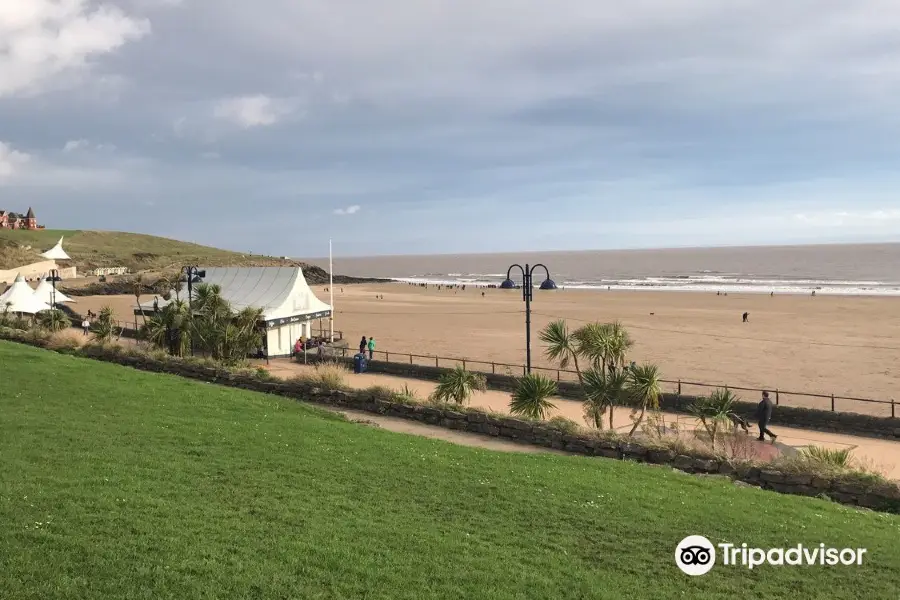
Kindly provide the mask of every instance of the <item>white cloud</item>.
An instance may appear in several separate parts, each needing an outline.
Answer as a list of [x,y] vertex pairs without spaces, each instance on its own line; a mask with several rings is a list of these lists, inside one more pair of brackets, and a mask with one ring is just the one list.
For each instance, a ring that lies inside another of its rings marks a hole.
[[0,6],[0,97],[36,94],[51,86],[65,85],[63,77],[88,67],[92,60],[115,51],[128,42],[141,38],[149,33],[150,25],[148,21],[127,15],[119,8],[108,5],[97,6],[87,0],[3,0]]
[[9,145],[0,140],[0,183],[5,179],[10,179],[20,171],[31,158],[29,154],[14,149]]
[[293,108],[287,101],[275,99],[265,95],[259,94],[255,95],[237,97],[220,100],[215,107],[213,113],[216,118],[224,120],[246,129],[256,127],[273,125],[285,116],[293,112]]
[[346,215],[351,215],[356,213],[360,211],[361,206],[357,205],[352,205],[345,208],[341,208],[334,210],[334,214],[343,216]]
[[111,151],[116,149],[116,145],[110,144],[98,143],[96,144],[86,139],[68,140],[63,148],[63,152],[68,153],[72,153],[84,150],[102,151],[107,150]]
[[73,152],[87,147],[91,144],[87,140],[83,139],[77,140],[71,140],[66,143],[63,149],[63,151],[67,153]]

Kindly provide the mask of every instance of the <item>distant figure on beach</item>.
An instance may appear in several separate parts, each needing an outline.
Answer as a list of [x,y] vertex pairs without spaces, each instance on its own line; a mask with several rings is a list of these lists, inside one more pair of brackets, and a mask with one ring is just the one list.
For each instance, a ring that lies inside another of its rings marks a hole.
[[368,340],[367,347],[369,356],[369,360],[372,360],[373,358],[374,351],[376,347],[376,343],[373,336],[372,338],[371,335]]
[[365,354],[368,345],[367,340],[365,336],[364,335],[361,339],[359,346],[359,353],[361,354]]
[[742,316],[742,322],[744,322],[744,323],[748,322],[749,314],[748,312],[744,312]]
[[773,444],[778,437],[767,428],[769,422],[770,422],[773,410],[773,405],[770,399],[767,391],[762,391],[762,398],[757,407],[757,419],[759,430],[759,441],[764,441],[767,434],[771,439]]
[[813,290],[811,295],[813,296],[811,297],[815,297],[816,296],[816,292],[817,291]]
[[87,336],[89,332],[90,324],[90,322],[87,318],[83,320],[82,325],[83,331],[83,335]]
[[773,290],[770,294],[770,297],[774,297],[774,292]]
[[485,297],[485,293],[483,290],[481,293],[482,297]]

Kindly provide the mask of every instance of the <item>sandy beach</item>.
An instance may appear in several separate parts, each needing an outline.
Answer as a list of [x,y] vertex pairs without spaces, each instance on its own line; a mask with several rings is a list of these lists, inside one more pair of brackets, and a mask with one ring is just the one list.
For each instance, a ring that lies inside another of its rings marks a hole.
[[[554,318],[566,318],[572,327],[591,320],[622,320],[634,338],[633,360],[658,363],[666,379],[735,386],[889,400],[900,383],[900,321],[895,314],[897,299],[847,296],[723,295],[680,292],[634,292],[559,290],[546,292],[536,291],[532,307],[533,365],[549,367],[536,333]],[[460,290],[415,287],[401,284],[335,286],[336,326],[354,346],[363,335],[376,337],[378,350],[392,353],[391,360],[400,360],[400,354],[453,357],[520,365],[525,361],[524,306],[520,291],[468,289]],[[133,323],[133,296],[78,297],[78,312],[110,304],[119,318]],[[890,414],[890,408],[837,399],[835,409],[876,414]],[[830,408],[830,399],[804,398],[781,394],[782,404]],[[683,393],[702,393],[703,388],[683,384]],[[314,287],[317,296],[328,302],[326,288]],[[741,314],[749,311],[749,323],[742,323]],[[746,399],[755,400],[756,393],[742,392]],[[414,359],[424,365],[433,361]]]

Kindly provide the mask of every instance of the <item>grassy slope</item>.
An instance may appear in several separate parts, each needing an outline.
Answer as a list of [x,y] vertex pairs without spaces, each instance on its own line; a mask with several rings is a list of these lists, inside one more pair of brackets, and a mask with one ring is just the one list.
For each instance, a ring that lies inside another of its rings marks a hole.
[[[717,479],[692,477],[659,468],[581,457],[497,453],[377,430],[344,421],[288,400],[117,367],[0,341],[0,456],[0,598],[494,598],[893,598],[900,587],[900,518],[858,511],[821,501],[740,488]],[[673,565],[674,546],[684,535],[693,534],[769,547],[803,543],[867,547],[869,563],[861,567],[762,568],[751,572],[721,565],[705,577],[687,578]]]
[[[125,266],[133,271],[150,270],[158,271],[181,267],[186,264],[201,264],[207,266],[264,266],[301,264],[295,261],[286,261],[276,258],[238,253],[160,237],[131,233],[91,231],[41,230],[32,231],[16,230],[0,230],[0,268],[11,268],[23,264],[23,260],[40,261],[39,253],[51,248],[61,236],[65,236],[64,248],[79,269],[85,269],[102,266]],[[31,246],[32,250],[24,250],[15,246]]]

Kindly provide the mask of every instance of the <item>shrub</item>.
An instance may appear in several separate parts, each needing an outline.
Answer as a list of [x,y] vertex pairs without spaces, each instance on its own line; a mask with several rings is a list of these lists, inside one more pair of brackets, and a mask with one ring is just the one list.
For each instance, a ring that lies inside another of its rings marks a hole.
[[453,402],[459,405],[466,404],[475,391],[486,391],[486,379],[484,375],[468,371],[460,365],[451,370],[443,374],[440,378],[437,386],[429,398],[432,402],[443,403]]
[[57,351],[64,352],[71,352],[75,350],[80,349],[81,345],[78,339],[62,334],[55,334],[50,337],[47,343],[47,348]]
[[61,331],[71,327],[72,323],[70,319],[62,310],[56,309],[42,311],[36,315],[36,321],[41,327],[51,332]]
[[814,463],[831,466],[839,468],[849,468],[852,464],[852,448],[836,449],[831,449],[813,445],[805,448],[801,449],[800,454],[804,459]]
[[328,361],[317,364],[314,369],[314,374],[313,381],[318,384],[328,389],[343,389],[345,386],[345,378],[349,371],[342,363]]
[[556,382],[539,373],[529,373],[517,381],[516,388],[512,395],[509,407],[512,414],[532,419],[544,419],[549,411],[553,410],[556,406],[547,399],[556,394],[558,390]]
[[554,429],[556,429],[566,434],[571,434],[580,433],[581,427],[577,422],[562,416],[555,416],[547,421],[547,425]]

